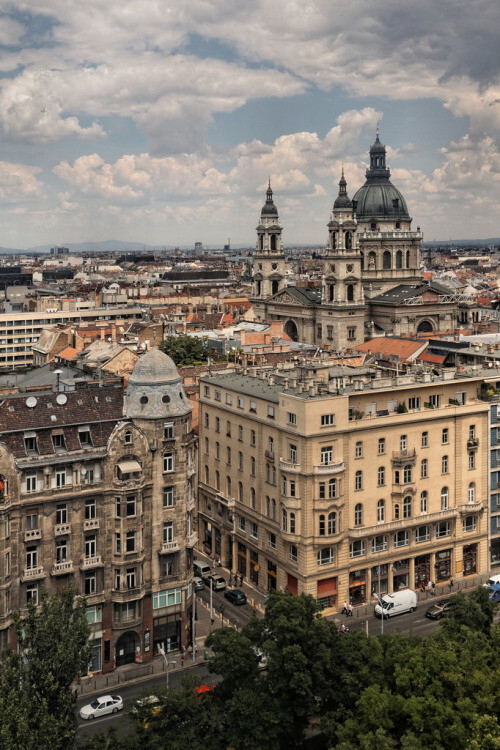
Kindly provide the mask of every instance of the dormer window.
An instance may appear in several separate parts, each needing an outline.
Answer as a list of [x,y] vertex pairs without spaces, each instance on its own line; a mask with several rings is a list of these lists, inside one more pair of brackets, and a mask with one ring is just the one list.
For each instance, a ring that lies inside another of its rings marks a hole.
[[66,451],[66,445],[64,435],[62,431],[57,431],[59,432],[52,433],[52,439],[53,447],[56,452]]
[[80,426],[78,428],[79,438],[80,444],[82,448],[87,447],[92,447],[92,441],[90,427],[88,426]]
[[24,441],[26,453],[30,455],[38,454],[37,436],[35,432],[25,432],[24,435]]

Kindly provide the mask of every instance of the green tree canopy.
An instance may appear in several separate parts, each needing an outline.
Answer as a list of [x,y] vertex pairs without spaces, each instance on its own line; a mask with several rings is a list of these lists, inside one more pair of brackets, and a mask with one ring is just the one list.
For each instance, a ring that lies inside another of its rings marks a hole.
[[28,613],[25,619],[15,616],[15,629],[19,645],[19,652],[6,650],[1,655],[0,708],[0,747],[4,750],[68,750],[74,746],[77,725],[76,710],[76,695],[72,689],[73,679],[86,671],[91,657],[91,651],[88,640],[89,630],[86,618],[84,600],[79,599],[75,602],[72,590],[68,588],[62,594],[49,597],[43,592],[39,609],[32,601],[28,605]]
[[169,355],[177,366],[186,366],[198,364],[206,362],[209,356],[209,352],[199,338],[188,336],[168,336],[159,344],[159,349]]

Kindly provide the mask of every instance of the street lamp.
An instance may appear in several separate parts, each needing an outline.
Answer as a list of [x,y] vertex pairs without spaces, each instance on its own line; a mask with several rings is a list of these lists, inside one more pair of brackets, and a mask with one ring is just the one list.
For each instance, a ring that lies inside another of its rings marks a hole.
[[168,690],[169,686],[169,663],[170,663],[175,666],[176,662],[177,661],[173,660],[170,662],[169,661],[163,646],[159,644],[158,649],[160,654],[163,658],[165,663],[166,669],[166,687]]

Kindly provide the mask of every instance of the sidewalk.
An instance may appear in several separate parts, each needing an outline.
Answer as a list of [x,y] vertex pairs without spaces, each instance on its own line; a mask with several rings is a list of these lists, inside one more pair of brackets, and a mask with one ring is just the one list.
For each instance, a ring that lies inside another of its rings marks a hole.
[[[265,609],[266,595],[261,591],[251,582],[244,578],[242,586],[235,586],[234,583],[230,588],[238,588],[246,594],[249,603],[252,607],[256,603],[259,612],[263,614]],[[211,567],[213,573],[222,575],[226,580],[229,588],[229,583],[230,570],[222,566],[213,568],[213,561],[207,554],[200,550],[196,550],[196,556],[200,559],[205,560]],[[234,582],[234,573],[233,575],[233,580]]]

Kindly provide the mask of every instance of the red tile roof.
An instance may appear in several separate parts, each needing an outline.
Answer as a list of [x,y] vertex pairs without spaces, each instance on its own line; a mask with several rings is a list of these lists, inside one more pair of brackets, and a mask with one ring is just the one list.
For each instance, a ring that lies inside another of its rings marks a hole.
[[407,359],[416,353],[422,346],[423,342],[402,339],[383,337],[376,337],[353,348],[355,351],[390,356],[397,356],[403,359]]

